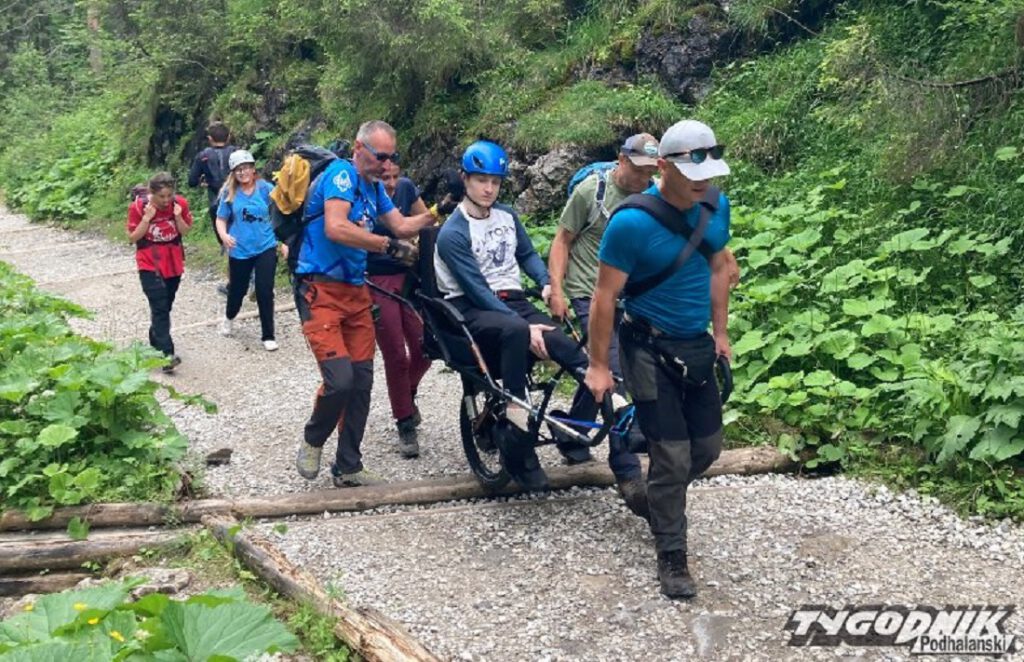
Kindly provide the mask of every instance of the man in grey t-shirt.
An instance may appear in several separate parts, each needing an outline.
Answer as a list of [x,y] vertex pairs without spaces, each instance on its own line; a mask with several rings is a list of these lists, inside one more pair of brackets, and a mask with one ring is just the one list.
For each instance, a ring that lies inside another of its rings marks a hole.
[[[570,304],[582,330],[587,328],[591,297],[598,272],[598,249],[611,212],[629,195],[641,192],[648,188],[656,168],[659,143],[652,135],[641,133],[630,137],[621,145],[616,166],[611,170],[597,170],[579,183],[573,191],[560,217],[557,233],[551,245],[548,266],[551,290],[546,302],[554,318],[565,318]],[[648,515],[646,488],[639,459],[626,448],[626,441],[613,434],[609,438],[609,463],[625,502],[634,513],[646,519]],[[613,336],[610,356],[612,373],[621,376],[618,362],[617,337]]]

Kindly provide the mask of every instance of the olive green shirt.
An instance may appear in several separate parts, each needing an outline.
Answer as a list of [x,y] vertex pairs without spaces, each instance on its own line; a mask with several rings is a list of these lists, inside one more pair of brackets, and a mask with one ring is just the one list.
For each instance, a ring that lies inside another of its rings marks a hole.
[[629,194],[614,183],[613,171],[607,172],[604,206],[608,213],[596,213],[596,219],[591,226],[587,227],[598,204],[594,199],[598,185],[598,174],[592,174],[579,183],[571,195],[560,217],[559,226],[575,236],[569,251],[569,258],[563,282],[563,290],[567,298],[591,297],[596,283],[598,271],[598,250],[610,214]]

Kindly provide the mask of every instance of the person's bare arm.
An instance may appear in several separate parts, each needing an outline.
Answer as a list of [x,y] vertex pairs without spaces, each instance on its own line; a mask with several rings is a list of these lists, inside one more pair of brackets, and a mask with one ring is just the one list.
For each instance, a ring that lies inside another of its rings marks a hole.
[[383,221],[395,236],[401,238],[410,238],[416,236],[421,228],[428,227],[437,221],[436,217],[429,211],[424,208],[424,211],[410,216],[403,216],[396,208],[378,218]]
[[731,265],[735,262],[733,258],[723,250],[713,254],[710,264],[712,273],[711,280],[711,307],[712,327],[717,353],[731,360],[731,348],[728,336],[728,307],[731,271]]
[[325,203],[325,235],[332,241],[348,246],[378,253],[385,252],[390,242],[388,237],[372,233],[349,220],[348,216],[351,210],[351,202],[335,198],[330,198]]
[[614,383],[609,366],[609,349],[614,325],[616,301],[628,278],[628,274],[602,262],[599,266],[598,277],[591,303],[588,335],[589,365],[585,381],[596,399],[600,401],[606,392],[613,390]]
[[546,302],[553,317],[557,319],[564,318],[568,311],[568,304],[565,297],[562,285],[567,267],[570,249],[575,239],[575,235],[563,227],[559,227],[550,247],[548,267],[550,282],[550,295]]

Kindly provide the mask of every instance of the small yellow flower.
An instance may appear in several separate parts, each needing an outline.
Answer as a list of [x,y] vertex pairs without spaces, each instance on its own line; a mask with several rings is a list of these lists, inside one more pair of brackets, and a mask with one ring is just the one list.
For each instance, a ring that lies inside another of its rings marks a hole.
[[125,637],[117,630],[112,630],[109,634],[112,638],[119,642],[123,643],[125,641]]
[[88,606],[84,603],[83,603],[78,602],[73,604],[73,609],[80,612],[85,610]]
[[88,619],[87,622],[90,625],[95,625],[99,622],[99,618],[98,617],[95,617]]
[[30,612],[34,610],[34,604],[32,603],[26,603],[28,604],[24,605],[23,610],[27,612]]

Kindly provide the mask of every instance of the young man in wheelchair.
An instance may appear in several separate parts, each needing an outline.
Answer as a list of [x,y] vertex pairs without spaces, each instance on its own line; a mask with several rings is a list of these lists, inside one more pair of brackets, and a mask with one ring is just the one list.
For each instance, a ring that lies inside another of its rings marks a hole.
[[[513,209],[496,202],[508,165],[507,153],[497,144],[480,140],[467,148],[462,160],[462,175],[465,182],[465,197],[438,233],[434,263],[438,285],[447,300],[458,309],[481,350],[499,365],[503,388],[522,400],[527,400],[528,374],[534,357],[553,360],[580,381],[589,361],[583,351],[555,323],[528,300],[519,278],[522,270],[548,293],[548,271]],[[511,401],[506,408],[507,429],[497,440],[505,468],[520,485],[529,490],[547,489],[547,476],[541,468],[529,434],[530,412]],[[581,421],[594,421],[599,407],[590,392],[580,383],[568,418]],[[577,443],[562,441],[557,446],[571,464],[591,460],[589,449]]]

